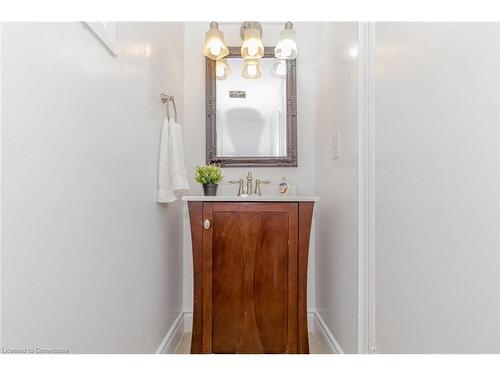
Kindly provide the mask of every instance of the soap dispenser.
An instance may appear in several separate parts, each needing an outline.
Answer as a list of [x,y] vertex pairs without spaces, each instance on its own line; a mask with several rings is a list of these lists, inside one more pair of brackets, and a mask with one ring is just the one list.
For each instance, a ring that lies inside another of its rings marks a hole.
[[279,191],[280,195],[287,195],[289,191],[289,185],[286,176],[283,176],[279,185]]

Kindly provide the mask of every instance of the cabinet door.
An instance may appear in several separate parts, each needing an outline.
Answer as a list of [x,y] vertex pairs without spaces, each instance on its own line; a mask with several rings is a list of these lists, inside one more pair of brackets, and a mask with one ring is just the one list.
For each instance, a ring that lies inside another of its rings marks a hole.
[[203,287],[203,316],[211,316],[210,323],[204,319],[203,334],[204,347],[214,353],[297,353],[297,308],[298,254],[297,250],[298,234],[298,203],[204,203],[203,216],[211,221],[211,227],[203,233],[203,270],[204,274]]

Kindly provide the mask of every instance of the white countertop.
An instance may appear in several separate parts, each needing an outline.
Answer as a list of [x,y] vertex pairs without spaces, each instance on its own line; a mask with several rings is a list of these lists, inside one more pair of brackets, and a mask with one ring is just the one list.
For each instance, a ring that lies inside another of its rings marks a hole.
[[292,195],[278,196],[264,196],[252,195],[244,197],[240,197],[235,195],[222,195],[218,196],[183,196],[182,199],[184,201],[217,201],[246,202],[250,201],[254,202],[299,202],[310,201],[315,202],[319,201],[319,197],[315,196],[296,196]]

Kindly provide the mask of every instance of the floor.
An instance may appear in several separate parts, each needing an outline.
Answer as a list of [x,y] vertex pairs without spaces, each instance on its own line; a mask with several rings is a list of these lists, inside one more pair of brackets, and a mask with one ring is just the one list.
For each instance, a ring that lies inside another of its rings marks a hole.
[[[327,354],[328,352],[324,350],[321,344],[314,333],[310,331],[309,338],[310,354]],[[190,354],[191,333],[189,332],[184,334],[174,354]]]

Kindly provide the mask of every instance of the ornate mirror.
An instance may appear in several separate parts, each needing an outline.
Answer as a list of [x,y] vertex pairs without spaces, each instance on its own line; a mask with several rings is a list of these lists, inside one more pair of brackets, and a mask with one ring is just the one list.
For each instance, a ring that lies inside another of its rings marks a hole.
[[[225,68],[229,67],[230,74],[216,74],[217,62],[206,57],[206,163],[215,163],[225,167],[297,167],[297,109],[296,86],[296,60],[283,60],[283,65],[276,70],[273,47],[265,47],[264,55],[260,60],[260,78],[254,79],[243,78],[244,60],[241,56],[239,47],[229,47],[229,54],[225,60]],[[254,67],[252,73],[257,72]]]

